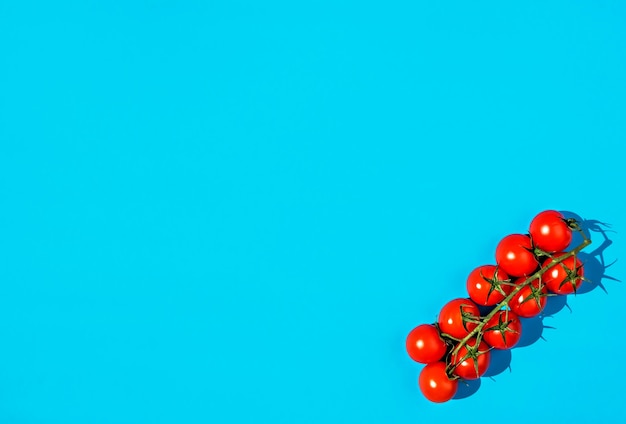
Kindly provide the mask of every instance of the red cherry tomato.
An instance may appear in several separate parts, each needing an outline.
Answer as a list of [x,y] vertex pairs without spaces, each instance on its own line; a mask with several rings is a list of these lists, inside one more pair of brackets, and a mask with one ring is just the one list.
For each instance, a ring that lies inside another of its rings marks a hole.
[[468,319],[473,320],[479,320],[480,316],[480,312],[476,304],[469,299],[457,298],[447,303],[441,310],[438,319],[438,324],[441,331],[453,337],[462,339],[479,324],[473,322],[469,322]]
[[[541,267],[549,267],[542,276],[542,280],[550,291],[554,293],[563,295],[573,293],[580,287],[584,273],[582,262],[575,256],[571,256],[560,263],[550,266],[553,262],[552,258],[546,259]],[[561,252],[553,255],[555,259],[563,256],[567,254],[566,252]]]
[[469,274],[466,285],[469,296],[476,304],[484,306],[491,306],[500,303],[510,293],[512,286],[500,283],[504,281],[508,282],[509,278],[507,274],[493,265],[483,265],[475,269]]
[[[540,283],[539,279],[535,279],[531,283],[520,290],[508,303],[511,310],[520,317],[528,318],[533,317],[541,313],[544,308],[546,303],[547,287]],[[514,282],[519,285],[524,282],[525,278],[520,278]]]
[[518,342],[521,336],[522,326],[518,316],[514,312],[506,310],[500,310],[486,323],[483,339],[488,345],[496,349],[509,349],[515,346]]
[[[465,345],[460,348],[456,354],[452,355],[450,363],[456,365],[452,373],[467,380],[477,379],[487,371],[490,361],[490,355],[489,348],[486,343],[481,341],[476,348],[476,338],[470,338]],[[469,357],[466,357],[469,351]]]
[[501,240],[496,249],[496,261],[502,271],[506,272],[509,276],[520,277],[532,274],[537,268],[539,264],[532,250],[531,240],[529,236],[520,234],[513,234],[505,237]]
[[445,355],[447,349],[447,345],[440,336],[439,332],[434,325],[427,324],[423,324],[414,328],[408,335],[406,339],[406,349],[408,354],[414,361],[426,364],[438,361]]
[[458,381],[456,380],[450,379],[446,372],[446,362],[435,362],[427,365],[423,368],[419,376],[419,386],[421,391],[426,398],[432,402],[441,403],[448,401],[456,394],[458,386]]
[[546,210],[535,216],[532,221],[529,228],[529,232],[533,241],[533,245],[538,248],[549,253],[566,250],[572,240],[572,231],[568,225],[564,217],[560,212],[552,210]]

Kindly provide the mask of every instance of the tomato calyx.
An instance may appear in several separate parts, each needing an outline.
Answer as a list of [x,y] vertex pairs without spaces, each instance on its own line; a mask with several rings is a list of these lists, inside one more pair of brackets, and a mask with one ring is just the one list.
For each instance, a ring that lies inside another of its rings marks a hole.
[[572,218],[565,218],[563,220],[571,230],[580,231],[582,231],[580,225],[576,219]]
[[460,359],[456,357],[457,352],[451,355],[450,362],[447,368],[448,373],[451,377],[462,378],[454,373],[457,367],[461,366],[465,361],[472,360],[476,378],[480,377],[481,373],[479,369],[478,358],[482,355],[488,354],[490,352],[491,348],[481,350],[481,344],[484,345],[481,341],[482,334],[480,334],[475,340],[473,344],[465,343],[463,347],[466,352]]
[[549,296],[549,294],[542,292],[545,286],[539,278],[538,284],[529,284],[528,287],[530,288],[531,294],[522,300],[523,301],[519,304],[523,304],[530,301],[530,300],[534,300],[539,306],[540,304],[541,298]]
[[495,291],[506,297],[508,293],[502,288],[502,285],[510,285],[512,279],[508,278],[502,281],[498,277],[498,273],[499,269],[497,265],[492,278],[485,277],[481,270],[479,273],[481,278],[490,284],[487,296],[488,299],[494,291]]
[[[573,269],[571,269],[562,263],[560,263],[566,274],[566,278],[559,284],[559,289],[568,283],[571,284],[574,294],[575,295],[577,291],[577,282],[581,280],[586,280],[578,274],[582,268],[583,270],[583,264],[577,266]],[[577,258],[575,257],[575,263],[577,262]]]
[[[584,275],[584,263],[575,255],[558,262],[557,258],[563,256],[565,252],[559,252],[552,255],[548,255],[549,259],[544,262],[542,266],[548,268],[548,280],[546,284],[550,290],[554,291],[558,294],[567,294],[572,293],[575,295],[582,282],[590,282]],[[561,280],[555,288],[554,281],[556,278]],[[559,278],[561,273],[555,267],[560,266],[563,276]],[[564,287],[571,290],[562,291]],[[554,276],[550,274],[555,273]],[[571,287],[565,287],[569,285]]]
[[509,327],[515,321],[509,318],[508,313],[509,315],[509,309],[506,309],[504,314],[499,314],[498,319],[498,323],[495,325],[487,328],[483,330],[486,334],[487,331],[498,331],[500,334],[504,345],[507,345],[506,333],[508,332],[516,334],[519,334],[519,332]]

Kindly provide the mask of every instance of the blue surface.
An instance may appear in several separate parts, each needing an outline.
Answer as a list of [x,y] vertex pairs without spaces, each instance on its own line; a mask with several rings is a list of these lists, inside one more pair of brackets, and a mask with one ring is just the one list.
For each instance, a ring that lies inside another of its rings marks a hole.
[[[500,356],[475,394],[439,406],[424,401],[415,384],[420,368],[404,354],[404,337],[415,324],[432,322],[445,301],[463,295],[466,275],[477,265],[492,262],[496,242],[507,233],[524,231],[535,212],[552,207],[613,224],[612,245],[604,250],[608,275],[624,280],[626,93],[626,6],[621,2],[433,2],[209,2],[50,2],[0,1],[0,423],[400,423],[439,422],[472,413],[510,423],[579,421],[591,415],[606,423],[626,422],[623,398],[625,333],[623,322],[624,283],[602,278],[607,293],[597,288],[561,304],[553,304],[554,317],[528,324],[527,346]],[[602,237],[595,232],[592,249],[601,245]],[[596,259],[592,274],[602,271]]]

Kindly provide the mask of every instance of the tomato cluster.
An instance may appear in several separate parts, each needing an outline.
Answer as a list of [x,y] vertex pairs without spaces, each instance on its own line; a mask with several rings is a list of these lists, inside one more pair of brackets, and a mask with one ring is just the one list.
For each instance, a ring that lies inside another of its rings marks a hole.
[[[468,297],[450,300],[440,311],[436,323],[419,325],[410,331],[406,339],[406,349],[409,356],[415,361],[426,365],[419,375],[419,386],[424,396],[432,402],[446,402],[456,395],[459,379],[470,380],[477,379],[484,375],[489,366],[491,349],[510,349],[519,342],[522,332],[521,318],[535,317],[543,311],[548,293],[560,295],[575,293],[584,279],[583,265],[575,254],[591,242],[584,234],[575,220],[565,218],[559,211],[547,210],[536,215],[530,223],[528,234],[514,234],[504,237],[496,247],[495,265],[482,265],[471,271],[466,282]],[[572,240],[572,230],[580,231],[585,241],[570,252],[566,251]]]

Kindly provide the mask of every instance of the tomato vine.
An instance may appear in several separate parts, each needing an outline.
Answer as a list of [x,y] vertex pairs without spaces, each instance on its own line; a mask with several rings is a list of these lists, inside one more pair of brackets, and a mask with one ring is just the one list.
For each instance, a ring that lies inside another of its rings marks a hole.
[[[411,358],[418,362],[427,364],[420,375],[419,384],[423,394],[432,402],[445,402],[455,395],[459,380],[477,379],[487,371],[491,349],[508,349],[514,346],[521,336],[522,327],[518,317],[529,317],[539,314],[543,309],[547,296],[574,293],[585,279],[582,264],[576,255],[592,243],[576,220],[566,218],[557,211],[547,210],[537,215],[532,221],[528,235],[515,234],[504,237],[496,249],[496,265],[484,265],[475,269],[468,278],[467,287],[470,299],[457,298],[447,303],[442,309],[436,323],[417,326],[407,337],[406,348]],[[563,251],[570,245],[573,230],[582,235],[582,243],[568,251]],[[493,307],[490,311],[481,316],[477,305]]]

